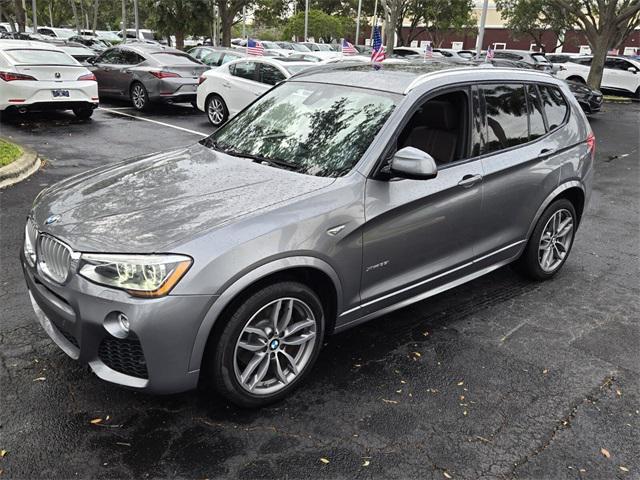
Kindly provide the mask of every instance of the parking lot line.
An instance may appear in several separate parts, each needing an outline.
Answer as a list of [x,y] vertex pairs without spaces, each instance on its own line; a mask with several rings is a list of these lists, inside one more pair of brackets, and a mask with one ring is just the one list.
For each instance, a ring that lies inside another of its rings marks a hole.
[[99,110],[101,110],[115,114],[132,118],[160,125],[179,130],[196,135],[204,137],[208,136],[210,134],[196,131],[185,128],[151,119],[133,115],[126,113],[110,108],[99,107]]

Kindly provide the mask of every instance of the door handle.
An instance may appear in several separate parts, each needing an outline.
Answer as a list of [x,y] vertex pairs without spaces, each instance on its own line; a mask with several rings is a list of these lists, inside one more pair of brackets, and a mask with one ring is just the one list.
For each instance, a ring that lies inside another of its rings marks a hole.
[[126,74],[130,74],[132,73],[131,70],[125,69],[124,72]]
[[557,150],[553,149],[546,148],[541,150],[538,156],[538,158],[542,159],[551,156],[557,152],[555,151]]
[[483,179],[482,175],[478,174],[474,175],[465,175],[458,183],[458,185],[464,187],[464,188],[468,188],[476,184],[481,181]]
[[228,82],[224,82],[223,81],[222,86],[226,88],[230,88],[230,84]]

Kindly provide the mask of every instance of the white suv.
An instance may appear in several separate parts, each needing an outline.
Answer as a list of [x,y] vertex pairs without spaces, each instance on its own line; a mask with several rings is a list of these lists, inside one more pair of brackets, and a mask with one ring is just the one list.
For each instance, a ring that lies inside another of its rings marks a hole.
[[[605,62],[601,87],[602,89],[635,94],[636,98],[640,98],[640,61],[618,56],[608,56]],[[566,63],[562,63],[563,69],[557,73],[558,78],[586,83],[589,73],[593,56],[581,56],[569,59]]]

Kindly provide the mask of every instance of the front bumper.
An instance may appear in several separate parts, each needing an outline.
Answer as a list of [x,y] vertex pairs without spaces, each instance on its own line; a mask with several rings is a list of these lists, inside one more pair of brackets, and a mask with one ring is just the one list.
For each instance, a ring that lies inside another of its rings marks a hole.
[[[41,325],[54,342],[70,357],[90,366],[94,373],[103,380],[131,388],[144,390],[155,393],[175,393],[196,388],[200,370],[189,371],[189,361],[200,324],[215,297],[202,295],[171,295],[156,299],[137,299],[123,292],[93,284],[74,273],[64,287],[50,282],[36,269],[29,266],[21,253],[23,270],[33,307]],[[130,332],[126,338],[117,338],[106,327],[107,318],[113,318],[114,312],[123,312],[130,320]]]

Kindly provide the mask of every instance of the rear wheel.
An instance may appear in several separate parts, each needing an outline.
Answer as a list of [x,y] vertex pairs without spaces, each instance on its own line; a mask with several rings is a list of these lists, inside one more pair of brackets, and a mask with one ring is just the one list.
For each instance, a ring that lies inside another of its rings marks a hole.
[[148,108],[150,103],[148,93],[146,89],[142,83],[136,82],[131,86],[130,93],[130,98],[133,105],[137,110],[142,111]]
[[322,305],[317,295],[304,284],[286,281],[268,286],[252,294],[233,311],[218,336],[211,339],[211,354],[208,360],[209,374],[217,392],[232,402],[243,407],[259,407],[278,401],[291,393],[308,374],[319,353],[324,334],[324,314]]
[[207,98],[205,107],[205,111],[209,120],[211,124],[217,127],[221,126],[228,118],[228,109],[224,101],[219,95],[213,94]]
[[90,118],[93,114],[93,108],[87,107],[78,107],[73,109],[73,112],[75,116],[79,119],[85,120]]
[[525,250],[518,263],[521,271],[528,276],[537,280],[545,280],[554,276],[560,269],[567,259],[573,245],[575,229],[577,225],[577,216],[573,205],[568,199],[560,199],[555,201],[547,208],[538,221]]

